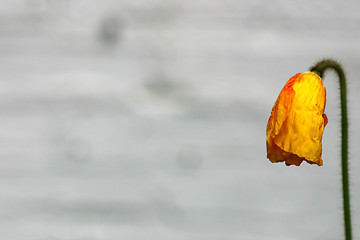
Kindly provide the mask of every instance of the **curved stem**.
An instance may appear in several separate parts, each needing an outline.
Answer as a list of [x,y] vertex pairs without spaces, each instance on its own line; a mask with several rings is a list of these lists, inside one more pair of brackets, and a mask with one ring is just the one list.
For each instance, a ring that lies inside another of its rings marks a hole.
[[339,77],[340,89],[341,111],[341,145],[342,167],[342,177],[343,199],[344,214],[345,234],[345,240],[352,240],[351,223],[350,206],[349,185],[348,162],[348,127],[347,112],[346,89],[346,81],[344,72],[340,64],[333,60],[322,60],[309,69],[311,71],[317,73],[322,79],[325,72],[330,69],[335,70]]

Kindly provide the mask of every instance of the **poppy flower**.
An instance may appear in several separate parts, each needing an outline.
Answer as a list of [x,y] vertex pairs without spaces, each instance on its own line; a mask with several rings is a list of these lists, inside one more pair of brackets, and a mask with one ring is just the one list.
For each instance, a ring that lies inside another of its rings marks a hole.
[[281,162],[285,162],[286,166],[293,165],[299,166],[304,161],[311,164],[323,165],[323,161],[321,157],[322,151],[322,137],[324,128],[328,121],[324,112],[326,101],[326,91],[321,78],[315,73],[309,71],[304,73],[299,73],[290,78],[285,85],[279,95],[272,109],[271,115],[268,121],[266,133],[267,133],[266,145],[267,147],[267,157],[272,163]]

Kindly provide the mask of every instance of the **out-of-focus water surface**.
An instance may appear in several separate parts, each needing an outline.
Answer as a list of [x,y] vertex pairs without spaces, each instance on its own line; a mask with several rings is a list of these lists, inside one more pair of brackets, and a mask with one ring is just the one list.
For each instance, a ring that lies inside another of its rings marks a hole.
[[136,1],[64,0],[1,0],[0,8],[0,239],[82,239],[96,240],[101,239],[197,239],[342,239],[343,233],[340,165],[339,95],[336,75],[329,73],[324,80],[328,96],[326,112],[329,119],[323,138],[323,168],[304,164],[300,167],[287,167],[283,164],[272,164],[265,158],[265,127],[273,104],[284,83],[296,73],[306,71],[316,61],[324,57],[332,57],[342,62],[348,77],[350,128],[350,164],[354,238],[360,235],[359,125],[360,55],[360,4],[356,1],[343,2],[303,1],[180,1],[140,0]]

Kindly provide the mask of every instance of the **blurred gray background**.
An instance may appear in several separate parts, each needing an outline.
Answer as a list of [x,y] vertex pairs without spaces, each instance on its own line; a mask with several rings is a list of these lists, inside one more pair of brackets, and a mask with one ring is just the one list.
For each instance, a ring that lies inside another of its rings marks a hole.
[[265,130],[272,106],[285,82],[296,73],[306,71],[316,61],[327,56],[343,62],[348,79],[350,130],[350,160],[353,227],[355,240],[360,234],[360,167],[358,143],[360,139],[359,115],[360,89],[360,3],[356,1],[331,1],[199,0],[191,1],[129,0],[125,1],[75,0],[0,0],[0,239],[68,240],[167,239],[178,240],[257,239],[343,239],[343,231],[340,164],[339,94],[336,74],[329,73],[324,79],[328,97],[326,110],[329,120],[323,139],[323,168],[302,163],[301,167],[287,167],[283,164],[272,164],[266,159]]

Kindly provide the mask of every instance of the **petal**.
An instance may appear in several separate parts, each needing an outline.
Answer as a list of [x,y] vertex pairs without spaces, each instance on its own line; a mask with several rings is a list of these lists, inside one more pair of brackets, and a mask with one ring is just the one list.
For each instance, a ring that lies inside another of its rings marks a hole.
[[322,152],[322,146],[321,142],[324,127],[328,121],[324,111],[326,100],[326,92],[320,77],[314,73],[306,72],[307,73],[297,74],[288,81],[281,92],[272,110],[267,127],[267,155],[271,162],[277,162],[284,161],[288,165],[300,165],[304,160],[310,163],[314,163],[320,166],[322,162],[321,156]]
[[295,92],[294,92],[292,87],[294,84],[297,78],[300,73],[298,73],[288,80],[287,82],[280,93],[272,109],[271,115],[268,122],[267,127],[267,141],[271,146],[272,142],[271,139],[275,138],[275,136],[279,134],[280,131],[283,124],[287,118],[292,104],[292,100],[294,96]]
[[325,114],[323,114],[324,122],[324,127],[327,125],[328,121],[327,115]]

